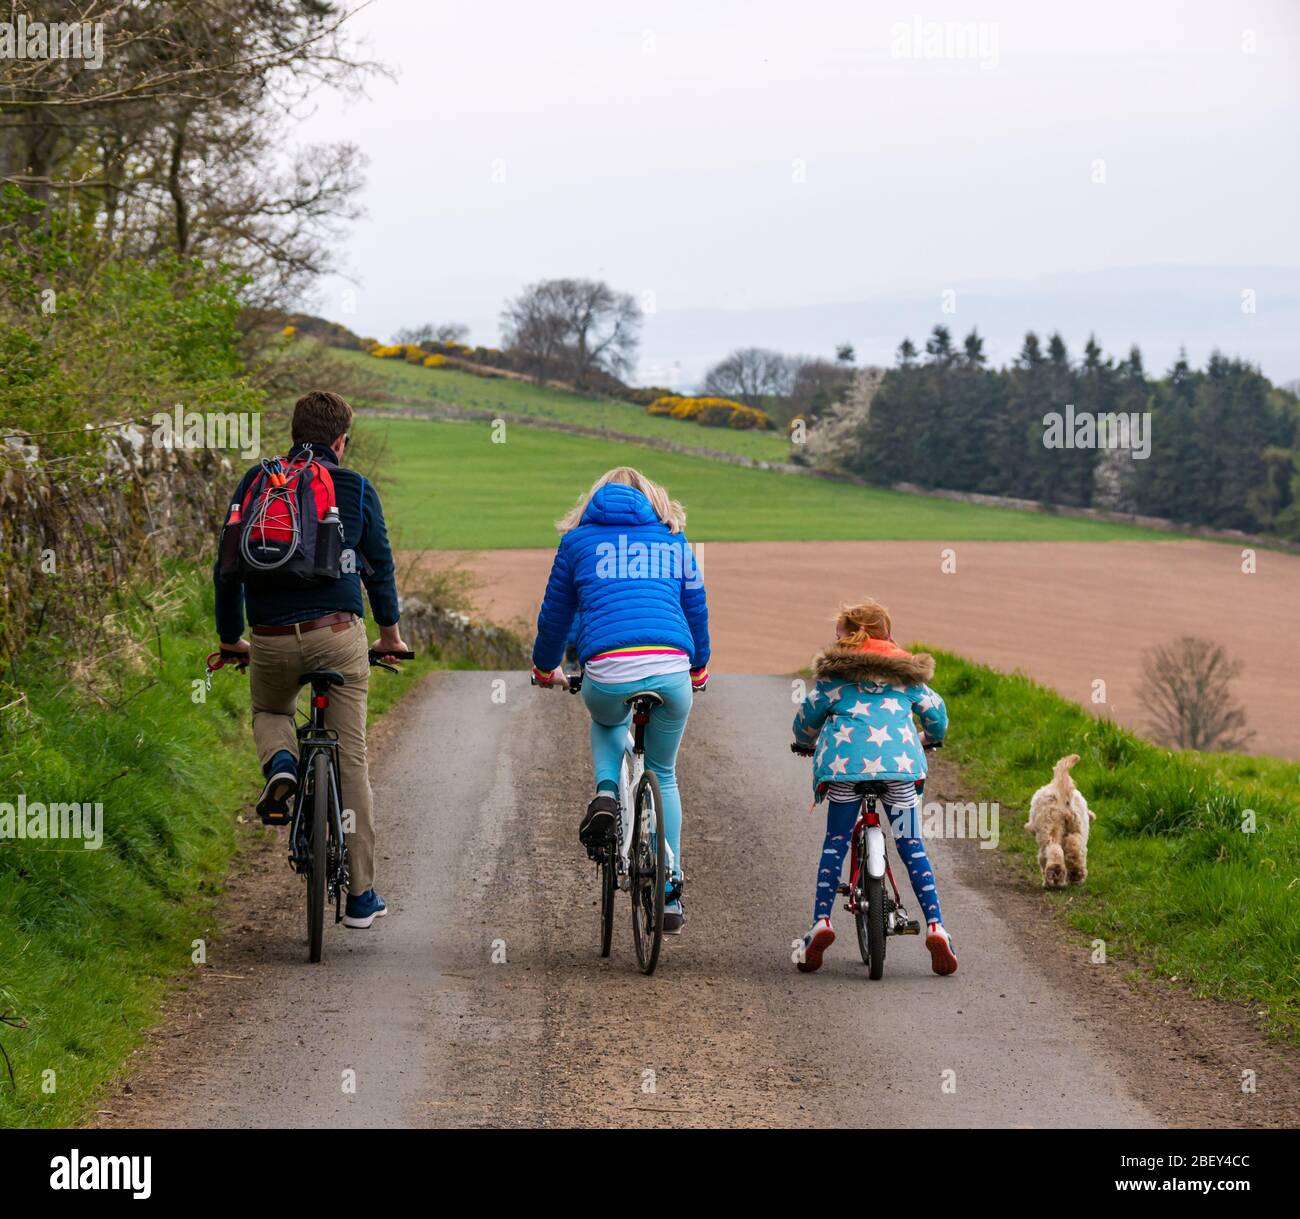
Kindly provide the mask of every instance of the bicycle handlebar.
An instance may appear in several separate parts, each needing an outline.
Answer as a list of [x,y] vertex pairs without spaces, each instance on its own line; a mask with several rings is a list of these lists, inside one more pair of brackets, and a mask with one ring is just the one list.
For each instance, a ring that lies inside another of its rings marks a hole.
[[209,654],[206,659],[206,668],[210,673],[223,667],[227,664],[236,664],[241,672],[248,667],[249,659],[249,654],[221,647],[218,651]]
[[[790,751],[796,755],[809,757],[814,755],[815,751],[815,747],[805,746],[798,742],[792,742],[790,745]],[[942,741],[926,741],[923,745],[923,749],[928,752],[942,748]]]
[[[576,694],[581,688],[583,681],[583,673],[565,674],[568,683],[567,687],[569,694]],[[536,687],[545,688],[557,688],[558,682],[543,683],[539,682],[535,673],[530,673],[530,684]]]
[[[250,658],[249,654],[222,647],[217,651],[209,654],[206,659],[206,667],[209,672],[214,672],[229,664],[235,664],[241,672],[247,669]],[[413,660],[416,656],[415,651],[405,650],[388,651],[371,649],[368,656],[370,666],[384,668],[392,672],[399,672],[396,666],[385,662],[384,658],[392,657],[402,661]]]
[[408,661],[416,658],[416,652],[408,650],[388,650],[371,648],[368,654],[369,664],[373,667],[379,667],[391,672],[396,673],[400,671],[397,666],[386,662],[387,658],[394,658],[400,661]]

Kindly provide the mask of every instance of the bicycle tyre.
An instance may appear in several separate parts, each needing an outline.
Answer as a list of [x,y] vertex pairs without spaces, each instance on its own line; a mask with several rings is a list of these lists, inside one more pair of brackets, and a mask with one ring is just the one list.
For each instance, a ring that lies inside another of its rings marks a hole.
[[886,947],[884,889],[882,880],[864,874],[861,881],[857,917],[859,944],[871,980],[878,980],[883,976]]
[[326,889],[326,828],[329,800],[329,761],[324,749],[315,754],[312,764],[312,798],[308,837],[309,858],[307,872],[307,925],[310,963],[317,963],[321,960]]
[[871,960],[863,902],[862,881],[865,876],[865,843],[860,832],[854,839],[851,848],[853,865],[859,880],[853,898],[856,908],[854,912],[858,944],[863,964],[869,966]]
[[610,957],[614,922],[615,896],[617,889],[615,847],[612,839],[600,866],[601,888],[601,958]]
[[666,845],[662,827],[662,795],[657,777],[648,769],[641,777],[636,790],[630,860],[633,936],[639,967],[644,974],[651,975],[656,968],[662,944],[666,872]]

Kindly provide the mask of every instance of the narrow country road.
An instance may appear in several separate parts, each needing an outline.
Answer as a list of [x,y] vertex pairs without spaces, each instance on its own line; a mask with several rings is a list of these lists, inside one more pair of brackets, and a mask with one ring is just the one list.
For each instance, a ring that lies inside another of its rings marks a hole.
[[648,980],[636,971],[625,895],[620,901],[612,959],[598,958],[595,875],[576,842],[576,825],[590,788],[585,712],[577,698],[530,689],[525,674],[440,673],[392,713],[373,767],[380,832],[380,886],[393,911],[369,933],[328,926],[324,963],[309,967],[303,950],[300,881],[284,872],[267,873],[279,907],[275,919],[251,917],[230,936],[259,944],[254,966],[224,964],[222,942],[214,946],[210,969],[236,971],[202,1020],[163,1038],[164,1069],[146,1063],[110,1124],[253,1126],[553,1126],[594,1125],[1105,1126],[1205,1122],[1216,1110],[1184,1065],[1164,1066],[1163,1110],[1141,1102],[1143,1065],[1121,1049],[1077,987],[1065,986],[981,878],[991,863],[971,841],[936,844],[933,853],[962,967],[952,979],[934,977],[920,940],[892,940],[884,981],[867,980],[846,914],[836,918],[840,938],[819,975],[799,976],[790,963],[790,943],[809,922],[811,883],[821,844],[821,818],[808,816],[808,764],[788,754],[789,682],[777,677],[722,677],[696,703],[682,755],[688,923],[683,937],[667,940],[658,973]]

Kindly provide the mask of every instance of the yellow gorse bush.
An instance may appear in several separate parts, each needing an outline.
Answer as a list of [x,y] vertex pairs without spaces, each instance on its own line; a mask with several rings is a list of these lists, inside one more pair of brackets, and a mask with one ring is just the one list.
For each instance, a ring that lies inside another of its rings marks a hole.
[[425,357],[422,362],[424,367],[433,368],[443,366],[447,364],[447,357],[440,354],[430,354]]
[[773,419],[765,412],[731,400],[713,397],[664,396],[653,400],[646,409],[648,414],[683,420],[692,420],[702,426],[768,430],[774,427]]

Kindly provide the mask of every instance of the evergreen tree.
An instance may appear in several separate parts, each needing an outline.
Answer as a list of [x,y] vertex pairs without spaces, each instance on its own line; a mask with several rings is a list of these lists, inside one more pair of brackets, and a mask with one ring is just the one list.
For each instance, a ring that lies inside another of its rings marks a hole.
[[[870,407],[839,420],[832,449],[819,460],[886,484],[900,481],[1056,503],[1135,511],[1187,523],[1300,535],[1300,404],[1294,394],[1273,387],[1252,365],[1214,352],[1203,371],[1193,370],[1182,352],[1163,379],[1149,379],[1137,345],[1118,363],[1107,357],[1095,335],[1090,335],[1076,368],[1060,333],[1051,334],[1045,347],[1031,330],[1009,368],[988,369],[982,338],[973,329],[957,348],[948,328],[938,325],[926,340],[924,360],[908,338],[898,345],[897,363],[863,399]],[[1049,422],[1057,415],[1062,441],[1072,404],[1075,430],[1068,443],[1047,448]],[[1097,447],[1114,436],[1118,447]],[[1085,420],[1094,424],[1089,444]]]

